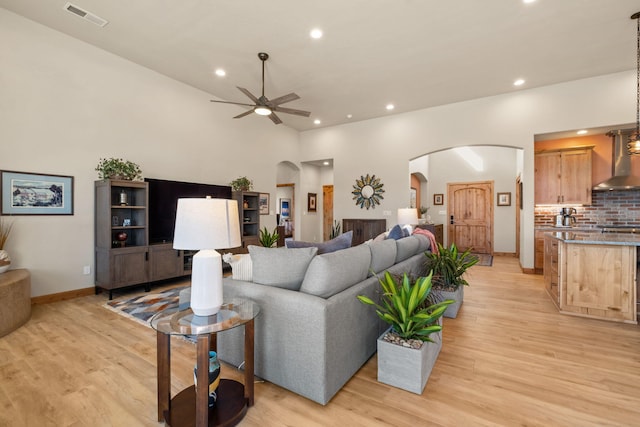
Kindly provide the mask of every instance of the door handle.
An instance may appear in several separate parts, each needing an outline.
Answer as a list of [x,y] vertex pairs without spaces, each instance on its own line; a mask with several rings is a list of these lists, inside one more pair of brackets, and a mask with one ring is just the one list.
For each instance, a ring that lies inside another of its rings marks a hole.
[[452,215],[450,215],[450,224],[454,224],[454,216]]

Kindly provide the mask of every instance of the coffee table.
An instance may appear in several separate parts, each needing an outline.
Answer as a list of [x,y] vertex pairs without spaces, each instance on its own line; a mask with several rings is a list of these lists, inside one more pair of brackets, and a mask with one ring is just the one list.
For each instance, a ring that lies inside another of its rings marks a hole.
[[[195,316],[189,307],[185,310],[171,309],[160,312],[150,319],[151,327],[157,331],[158,420],[170,426],[229,426],[237,424],[244,416],[247,410],[254,402],[254,320],[260,311],[259,306],[251,301],[243,299],[236,299],[224,303],[217,315],[207,316]],[[208,381],[209,349],[216,349],[215,334],[243,325],[245,329],[244,340],[244,385],[236,381],[228,379],[221,379],[217,392],[217,400],[213,408],[208,408]],[[197,337],[196,364],[206,368],[197,370],[197,389],[192,385],[171,398],[170,337],[173,335]]]

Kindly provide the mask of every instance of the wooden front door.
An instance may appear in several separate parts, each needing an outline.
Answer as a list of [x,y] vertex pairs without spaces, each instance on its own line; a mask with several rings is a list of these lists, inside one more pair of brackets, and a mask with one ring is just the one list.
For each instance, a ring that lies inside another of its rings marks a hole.
[[455,243],[460,250],[471,248],[473,252],[493,254],[493,181],[485,181],[481,182],[448,184],[448,212],[449,216],[448,235],[448,244]]
[[327,241],[330,240],[330,234],[332,229],[333,223],[333,185],[323,185],[323,241]]

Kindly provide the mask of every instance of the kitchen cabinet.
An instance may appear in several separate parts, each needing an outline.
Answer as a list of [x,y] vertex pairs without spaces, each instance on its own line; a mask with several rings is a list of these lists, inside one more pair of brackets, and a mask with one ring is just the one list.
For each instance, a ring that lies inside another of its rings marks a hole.
[[637,324],[636,302],[637,298],[636,280],[637,258],[637,248],[640,244],[640,236],[630,237],[620,234],[557,232],[545,236],[545,261],[544,268],[545,286],[549,294],[561,313],[613,321]]
[[560,306],[560,295],[559,290],[560,278],[559,261],[560,257],[559,246],[559,241],[556,239],[547,237],[542,239],[543,241],[543,257],[544,277],[545,289],[558,309]]
[[535,204],[570,204],[591,205],[592,178],[591,174],[592,164],[592,147],[583,147],[554,151],[544,151],[535,153]]
[[544,248],[545,244],[545,240],[544,235],[545,231],[541,230],[536,230],[534,237],[534,269],[536,274],[543,274],[545,252]]

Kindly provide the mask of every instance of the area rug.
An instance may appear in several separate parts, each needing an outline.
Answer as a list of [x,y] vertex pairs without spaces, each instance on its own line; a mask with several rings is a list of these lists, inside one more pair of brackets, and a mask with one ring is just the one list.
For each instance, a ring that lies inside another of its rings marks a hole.
[[150,327],[149,319],[158,312],[168,309],[178,307],[179,303],[179,292],[188,287],[187,285],[153,293],[147,293],[129,298],[125,298],[109,301],[103,306],[115,312]]
[[492,266],[493,258],[493,256],[489,254],[486,254],[472,253],[472,255],[478,257],[479,261],[476,265],[481,266]]

